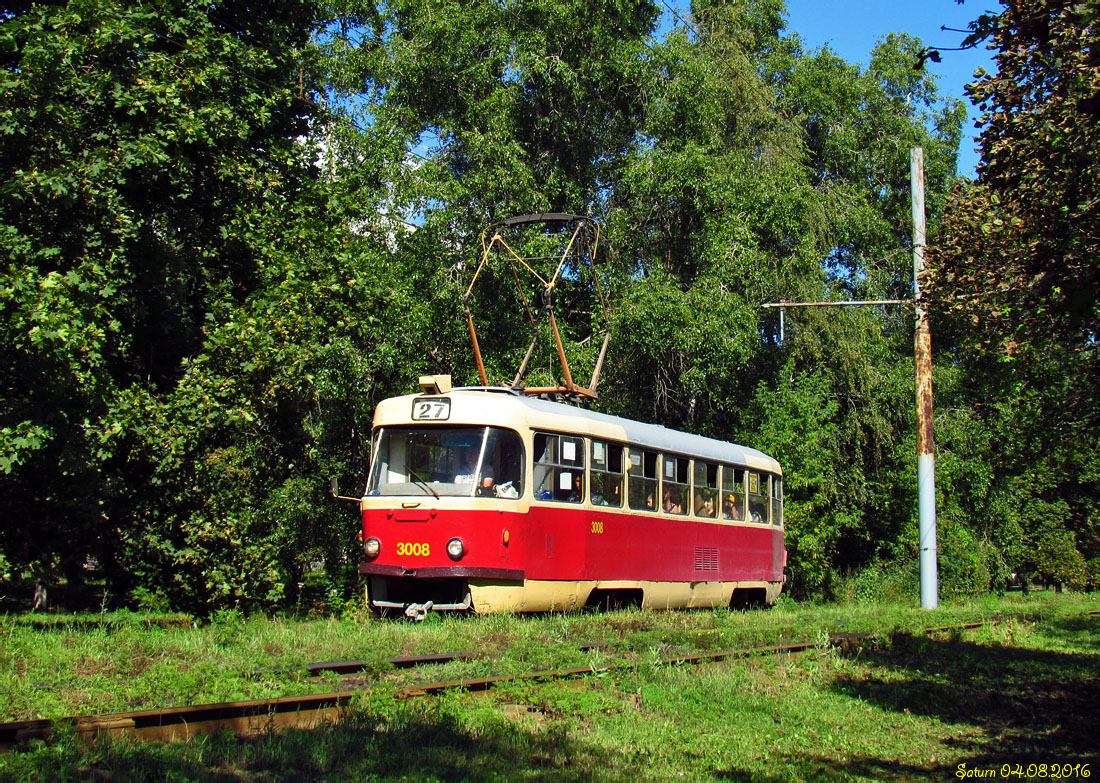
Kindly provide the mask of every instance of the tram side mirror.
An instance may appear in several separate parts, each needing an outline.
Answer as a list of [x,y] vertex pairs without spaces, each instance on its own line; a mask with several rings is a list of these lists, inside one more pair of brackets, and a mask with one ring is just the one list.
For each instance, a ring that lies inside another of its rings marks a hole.
[[332,476],[330,479],[331,494],[335,499],[352,501],[357,503],[360,502],[360,498],[347,497],[339,494],[339,481],[336,476]]

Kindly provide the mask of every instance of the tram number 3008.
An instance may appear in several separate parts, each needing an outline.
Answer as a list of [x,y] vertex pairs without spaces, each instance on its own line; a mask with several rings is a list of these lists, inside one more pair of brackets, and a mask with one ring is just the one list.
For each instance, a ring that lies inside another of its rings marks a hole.
[[430,545],[427,543],[417,543],[399,542],[396,546],[396,554],[399,556],[407,556],[426,557],[430,555]]

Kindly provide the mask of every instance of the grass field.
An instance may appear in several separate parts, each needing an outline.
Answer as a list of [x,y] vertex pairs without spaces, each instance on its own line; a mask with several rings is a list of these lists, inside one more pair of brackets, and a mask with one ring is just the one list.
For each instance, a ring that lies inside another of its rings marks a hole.
[[[290,731],[245,741],[219,735],[176,745],[116,741],[86,748],[72,741],[33,745],[0,758],[0,781],[47,780],[373,781],[948,780],[963,772],[1033,771],[1037,780],[1069,771],[1069,779],[1085,779],[1100,764],[1100,616],[1085,615],[1100,606],[1091,596],[1043,594],[986,599],[931,612],[883,605],[782,606],[750,613],[627,610],[608,613],[435,619],[421,624],[345,619],[285,620],[226,615],[200,628],[180,617],[122,614],[76,616],[20,615],[0,619],[0,721],[333,690],[337,679],[310,679],[295,668],[309,661],[364,658],[378,662],[365,675],[362,701],[343,724],[309,731]],[[396,701],[391,694],[416,678],[434,680],[595,664],[602,673],[570,681],[508,685],[488,692]],[[828,648],[793,656],[760,656],[707,666],[658,666],[667,655],[821,638],[827,631],[878,632],[875,642],[847,653]],[[476,658],[421,670],[394,670],[383,661],[389,655],[476,650]],[[1007,614],[1000,623],[979,630],[923,635],[920,628],[984,620]],[[585,642],[604,642],[594,653],[578,649]]]

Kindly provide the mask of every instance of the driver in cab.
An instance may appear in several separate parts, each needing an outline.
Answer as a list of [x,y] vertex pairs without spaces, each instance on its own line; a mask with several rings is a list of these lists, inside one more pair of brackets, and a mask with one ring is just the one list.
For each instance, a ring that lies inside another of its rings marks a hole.
[[[474,483],[477,478],[477,467],[479,452],[477,448],[472,446],[463,446],[460,452],[459,459],[460,463],[452,483],[469,485]],[[493,487],[494,479],[486,474],[481,480],[480,489],[489,490]]]

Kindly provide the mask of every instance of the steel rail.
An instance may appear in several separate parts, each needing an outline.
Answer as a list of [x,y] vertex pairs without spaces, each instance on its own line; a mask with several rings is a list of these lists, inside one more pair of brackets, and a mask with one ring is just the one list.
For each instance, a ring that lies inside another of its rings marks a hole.
[[363,659],[310,663],[298,668],[263,667],[254,669],[249,673],[256,675],[273,673],[280,674],[304,671],[310,674],[319,674],[325,672],[332,672],[340,674],[354,673],[384,663],[399,669],[410,668],[423,665],[451,662],[457,660],[468,660],[477,656],[477,652],[469,651],[452,653],[428,654],[389,657],[384,659]]
[[[59,730],[74,734],[83,741],[126,734],[148,740],[181,741],[205,734],[228,730],[240,736],[251,736],[282,728],[312,728],[338,722],[366,689],[356,688],[337,692],[81,716],[0,723],[0,754],[20,743],[33,739],[50,740]],[[502,683],[576,678],[587,675],[636,668],[637,662],[619,663],[414,684],[399,689],[393,694],[396,699],[416,698],[453,690],[484,691]],[[769,645],[661,658],[657,665],[701,664],[760,655],[790,654],[823,647],[857,646],[880,635],[875,633],[839,633],[829,633],[826,642],[804,641],[781,645]],[[924,634],[969,630],[1000,624],[1008,617],[988,621],[923,629],[917,632]],[[424,663],[451,660],[472,655],[466,652],[438,655],[407,656],[389,660]],[[319,671],[340,671],[342,667],[372,664],[366,660],[312,664]],[[1088,611],[1085,616],[1100,616],[1100,610]],[[582,645],[582,649],[593,649],[600,644]]]
[[[366,659],[309,663],[297,669],[272,667],[255,668],[250,673],[254,675],[273,673],[288,673],[296,671],[303,671],[313,674],[328,672],[343,674],[353,673],[376,666],[380,663],[385,663],[399,669],[412,668],[423,665],[447,663],[457,660],[471,660],[478,657],[481,653],[474,651],[463,651],[454,653],[422,654],[390,657],[376,660]],[[576,649],[587,652],[605,646],[605,642],[579,644]]]

